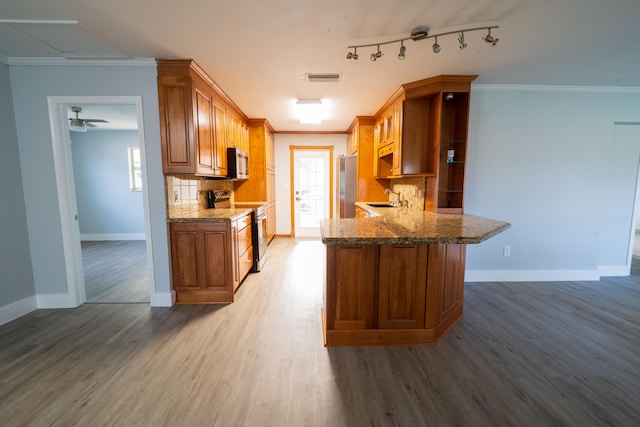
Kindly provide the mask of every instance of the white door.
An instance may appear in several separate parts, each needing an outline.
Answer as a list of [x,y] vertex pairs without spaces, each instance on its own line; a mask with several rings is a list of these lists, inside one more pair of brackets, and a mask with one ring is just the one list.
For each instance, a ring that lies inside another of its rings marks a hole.
[[311,149],[302,147],[292,148],[293,154],[293,169],[292,198],[294,207],[293,211],[294,237],[320,237],[320,219],[329,218],[331,209],[331,161],[332,149],[328,148]]

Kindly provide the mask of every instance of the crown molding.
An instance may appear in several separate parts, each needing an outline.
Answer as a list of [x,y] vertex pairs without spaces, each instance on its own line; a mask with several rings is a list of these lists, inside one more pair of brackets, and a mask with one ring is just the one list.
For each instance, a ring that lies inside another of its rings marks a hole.
[[472,84],[471,90],[479,92],[487,91],[500,92],[552,92],[575,93],[618,93],[633,94],[640,93],[640,87],[604,86],[580,86],[558,85],[517,85],[507,84],[503,85],[497,84]]
[[116,59],[111,58],[107,59],[91,59],[69,58],[48,58],[26,57],[7,57],[7,64],[11,66],[116,66],[125,67],[148,66],[156,66],[156,62],[154,58]]

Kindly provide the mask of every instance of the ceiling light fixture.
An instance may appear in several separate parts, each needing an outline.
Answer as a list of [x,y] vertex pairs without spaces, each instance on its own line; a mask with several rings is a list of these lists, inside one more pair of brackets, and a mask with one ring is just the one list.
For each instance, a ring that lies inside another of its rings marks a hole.
[[319,99],[298,99],[295,106],[296,114],[297,117],[302,124],[320,124],[322,120],[327,118],[328,114],[328,106]]
[[401,41],[400,52],[399,50],[398,59],[400,60],[404,60],[405,58],[406,48],[403,43],[403,41]]
[[434,53],[439,53],[441,49],[441,47],[438,43],[437,39],[437,35],[435,38],[435,41],[432,47]]
[[376,53],[372,53],[370,57],[371,61],[375,62],[375,61],[383,55],[380,49],[378,44],[377,52]]
[[488,34],[482,39],[493,47],[498,42],[498,38],[491,37],[491,30],[499,28],[499,26],[487,26],[462,29],[454,31],[442,32],[435,34],[428,34],[428,26],[418,26],[412,30],[411,34],[407,37],[388,41],[370,44],[348,46],[348,49],[353,49],[353,52],[348,52],[346,57],[349,59],[358,60],[357,48],[376,47],[376,52],[370,55],[371,61],[375,61],[383,55],[380,49],[380,46],[396,43],[400,43],[400,50],[398,56],[399,60],[405,60],[406,47],[403,43],[408,40],[417,41],[432,38],[436,38],[432,47],[433,53],[440,53],[441,47],[438,43],[438,37],[455,34],[458,34],[458,39],[459,49],[462,50],[468,46],[464,39],[464,33],[487,30]]
[[459,45],[458,47],[460,51],[464,49],[468,46],[464,39],[464,32],[460,32],[458,38],[457,38]]
[[495,47],[499,40],[498,38],[495,38],[491,36],[491,28],[488,28],[488,35],[483,38],[486,43],[491,44],[492,47]]

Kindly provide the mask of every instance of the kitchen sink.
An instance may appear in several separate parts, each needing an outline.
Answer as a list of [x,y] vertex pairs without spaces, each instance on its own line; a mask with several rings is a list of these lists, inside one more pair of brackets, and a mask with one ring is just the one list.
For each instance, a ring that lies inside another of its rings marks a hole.
[[367,203],[367,205],[368,205],[375,208],[390,208],[397,207],[389,203]]

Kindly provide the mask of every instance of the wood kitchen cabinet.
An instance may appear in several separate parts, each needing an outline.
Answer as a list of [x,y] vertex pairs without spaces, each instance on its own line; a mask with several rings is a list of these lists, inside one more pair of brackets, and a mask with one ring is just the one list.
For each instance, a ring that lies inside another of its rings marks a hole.
[[326,244],[326,285],[323,313],[323,329],[325,345],[377,345],[435,343],[454,325],[462,318],[463,308],[465,245],[456,244]]
[[375,127],[376,125],[374,117],[368,116],[357,116],[348,128],[348,139],[356,150],[350,154],[357,156],[357,177],[356,200],[366,202],[376,201],[383,202],[388,200],[388,196],[384,194],[385,187],[388,187],[388,181],[383,179],[381,180],[376,179],[375,163],[372,161],[376,152],[375,145]]
[[276,188],[275,179],[275,157],[273,129],[267,119],[250,119],[248,123],[249,157],[249,180],[236,182],[234,195],[235,201],[254,202],[264,201],[267,205],[266,232],[267,242],[271,241],[275,235],[276,225],[276,199],[275,192]]
[[158,59],[158,95],[160,118],[163,170],[164,174],[192,174],[201,176],[220,177],[227,177],[227,147],[245,143],[247,139],[246,117],[233,102],[193,60]]
[[214,222],[176,222],[170,224],[172,279],[173,288],[176,294],[176,303],[181,304],[214,303],[233,303],[234,292],[251,268],[253,260],[251,229],[251,213],[234,221]]
[[242,281],[250,271],[253,265],[253,255],[252,232],[251,227],[252,215],[250,214],[236,220],[232,224],[232,232],[235,232],[235,250],[233,250],[236,274],[234,273],[234,279],[233,286],[235,291]]
[[412,176],[425,176],[426,182],[425,209],[434,212],[463,213],[464,184],[470,92],[471,82],[478,76],[444,75],[403,85],[383,106],[376,115],[374,170],[377,178],[390,178]]

